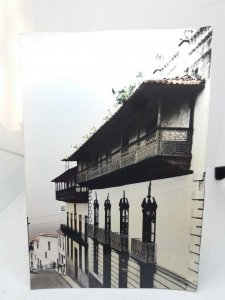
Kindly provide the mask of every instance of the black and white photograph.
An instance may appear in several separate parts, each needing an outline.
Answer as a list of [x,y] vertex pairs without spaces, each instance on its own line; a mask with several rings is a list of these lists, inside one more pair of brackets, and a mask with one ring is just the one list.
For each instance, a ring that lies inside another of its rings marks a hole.
[[205,192],[207,132],[210,97],[210,74],[212,26],[161,30],[132,30],[67,33],[45,33],[25,34],[20,37],[23,98],[25,165],[27,209],[28,247],[31,289],[60,288],[147,288],[197,291]]

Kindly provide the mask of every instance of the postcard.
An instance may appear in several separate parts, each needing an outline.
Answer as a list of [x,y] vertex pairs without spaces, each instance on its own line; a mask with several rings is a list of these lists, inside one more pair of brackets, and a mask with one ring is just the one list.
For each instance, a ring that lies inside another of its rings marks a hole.
[[24,109],[24,127],[30,270],[32,289],[55,288],[149,288],[175,289],[196,291],[197,287],[204,203],[206,154],[209,101],[212,27],[206,27],[168,30],[147,30],[70,33],[44,33],[23,35],[21,39],[21,65],[23,81]]

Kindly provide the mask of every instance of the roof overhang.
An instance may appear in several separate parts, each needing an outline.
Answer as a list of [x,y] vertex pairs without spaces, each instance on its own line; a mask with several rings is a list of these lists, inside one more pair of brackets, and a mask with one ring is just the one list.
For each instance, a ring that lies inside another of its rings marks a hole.
[[76,161],[80,159],[93,145],[100,142],[101,143],[105,136],[107,136],[109,131],[111,130],[115,131],[118,126],[120,127],[127,119],[131,111],[137,111],[140,106],[144,104],[148,101],[157,102],[160,97],[164,95],[177,96],[183,94],[190,98],[197,95],[201,91],[202,91],[205,85],[205,81],[192,78],[188,75],[181,77],[176,77],[172,79],[168,79],[152,80],[144,81],[134,92],[130,97],[111,118],[100,127],[79,149],[66,159],[66,161]]
[[54,183],[61,182],[66,182],[70,179],[72,178],[76,179],[77,171],[77,166],[72,168],[71,168],[66,171],[51,181],[52,182],[56,182]]

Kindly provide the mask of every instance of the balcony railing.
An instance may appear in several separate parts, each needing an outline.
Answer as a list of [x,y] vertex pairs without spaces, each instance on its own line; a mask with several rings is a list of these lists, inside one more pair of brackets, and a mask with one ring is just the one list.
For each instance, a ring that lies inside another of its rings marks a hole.
[[91,180],[97,177],[102,176],[125,167],[130,165],[135,164],[147,159],[158,156],[186,157],[190,157],[191,153],[191,148],[192,130],[188,128],[157,128],[150,133],[144,136],[133,142],[127,146],[119,150],[112,155],[103,159],[93,166],[86,169],[78,172],[77,180],[80,182]]
[[110,231],[108,230],[106,230],[102,228],[97,228],[97,238],[98,242],[99,242],[104,245],[109,245],[110,243]]
[[131,238],[131,257],[132,257],[137,260],[144,263],[156,263],[156,244],[154,243],[149,243],[143,242],[138,239]]
[[56,191],[56,199],[62,201],[76,203],[88,203],[88,190],[84,187],[80,187],[72,186],[74,187],[70,187]]
[[61,230],[64,234],[72,239],[77,242],[77,243],[82,245],[85,246],[87,245],[87,235],[83,233],[76,231],[64,224],[61,224]]
[[97,238],[97,232],[98,228],[91,224],[87,224],[87,236],[93,239],[96,238]]
[[119,233],[113,232],[111,232],[110,237],[110,244],[113,249],[119,252],[128,252],[128,235],[123,235]]

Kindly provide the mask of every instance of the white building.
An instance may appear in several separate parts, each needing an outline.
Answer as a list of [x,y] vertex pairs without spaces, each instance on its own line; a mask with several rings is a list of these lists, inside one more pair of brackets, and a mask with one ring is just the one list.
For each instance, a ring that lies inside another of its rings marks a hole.
[[[88,254],[88,278],[90,287],[136,287],[169,288],[195,290],[197,285],[204,199],[205,166],[209,101],[209,82],[212,27],[203,27],[195,31],[186,31],[178,46],[178,50],[169,61],[155,71],[151,80],[144,81],[115,114],[74,153],[66,160],[78,162],[77,178],[73,180],[84,188],[89,188],[89,201],[85,203],[80,214],[80,220],[88,218],[87,234]],[[67,248],[68,266],[77,278],[78,272],[76,268],[78,257],[83,269],[83,252],[77,253],[75,244],[67,237]],[[70,230],[77,227],[77,205],[69,203],[67,209],[67,236],[74,236]],[[66,200],[64,182],[58,182],[56,187]],[[85,269],[87,267],[85,251]],[[79,225],[82,230],[84,225]],[[75,268],[73,264],[75,258]]]
[[48,268],[53,266],[53,261],[56,264],[58,256],[58,251],[57,234],[55,233],[42,233],[37,236],[32,238],[31,243],[30,245],[32,250],[30,252],[30,268],[33,269],[43,269]]
[[77,183],[77,167],[69,169],[62,174],[56,178],[51,182],[55,182],[56,192],[56,198],[58,201],[62,201],[66,203],[66,212],[67,218],[65,224],[61,224],[60,231],[65,235],[66,247],[66,272],[68,276],[82,287],[88,287],[88,255],[87,232],[88,206],[88,190],[84,187],[81,188]]
[[66,261],[66,238],[64,234],[61,230],[57,230],[58,240],[58,252],[57,265],[58,271],[62,272],[63,268],[65,271]]

